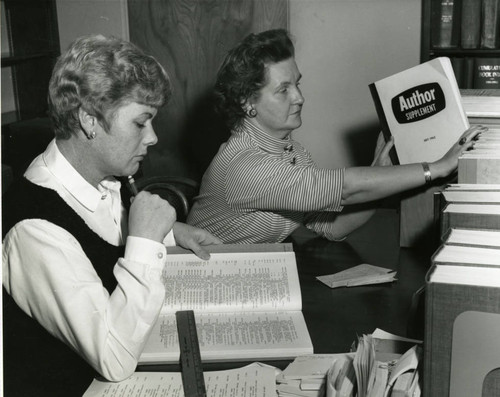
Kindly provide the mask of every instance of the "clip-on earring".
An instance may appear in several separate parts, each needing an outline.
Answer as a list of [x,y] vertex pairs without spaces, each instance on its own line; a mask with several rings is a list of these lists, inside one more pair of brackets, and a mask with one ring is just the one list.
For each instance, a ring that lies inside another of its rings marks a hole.
[[96,137],[96,133],[95,131],[91,131],[88,136],[88,140],[89,138],[90,140],[95,138]]
[[255,108],[253,107],[249,107],[246,112],[247,116],[251,118],[254,118],[257,114],[257,112]]

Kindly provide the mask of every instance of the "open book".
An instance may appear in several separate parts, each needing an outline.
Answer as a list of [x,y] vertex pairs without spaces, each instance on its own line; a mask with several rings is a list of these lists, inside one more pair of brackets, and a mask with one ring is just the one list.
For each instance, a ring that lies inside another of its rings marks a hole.
[[207,262],[187,251],[178,249],[182,253],[175,254],[173,249],[169,249],[163,275],[166,291],[164,304],[159,318],[140,358],[139,364],[179,362],[178,337],[174,312],[181,310],[194,310],[202,361],[235,361],[277,359],[288,359],[313,352],[313,347],[302,312],[300,287],[295,257],[291,244],[257,244],[253,245],[224,245],[208,247],[212,257]]
[[460,93],[449,58],[439,57],[413,67],[375,82],[369,85],[372,96],[386,141],[392,135],[394,139],[395,152],[391,151],[391,158],[394,164],[403,164],[435,161],[442,157],[459,138],[462,133],[469,128],[469,123],[462,105]]

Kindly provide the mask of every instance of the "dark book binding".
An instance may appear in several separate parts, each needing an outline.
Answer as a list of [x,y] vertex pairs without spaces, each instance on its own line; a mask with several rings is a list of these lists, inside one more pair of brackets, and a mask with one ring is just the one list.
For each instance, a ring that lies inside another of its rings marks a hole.
[[461,48],[468,49],[479,48],[480,42],[481,20],[481,7],[482,5],[481,0],[462,0],[461,25]]
[[500,0],[482,0],[482,13],[481,36],[481,48],[490,49],[495,49],[500,48]]
[[431,46],[434,48],[457,48],[460,40],[460,19],[461,7],[460,0],[439,0],[431,2]]
[[473,88],[478,89],[500,89],[500,58],[475,58],[474,62],[473,81]]

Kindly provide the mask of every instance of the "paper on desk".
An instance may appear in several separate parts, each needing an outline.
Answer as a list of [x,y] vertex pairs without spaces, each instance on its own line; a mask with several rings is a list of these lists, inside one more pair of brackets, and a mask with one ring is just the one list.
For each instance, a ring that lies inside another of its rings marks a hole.
[[[208,397],[216,397],[228,395],[247,397],[276,397],[276,368],[261,363],[254,363],[244,367],[231,370],[204,372],[204,378]],[[183,391],[181,373],[155,372],[136,372],[131,376],[122,382],[108,382],[95,379],[82,397],[147,397],[151,396],[164,397],[180,397],[184,395]]]
[[324,379],[328,371],[335,361],[349,356],[354,357],[354,353],[342,353],[338,354],[315,354],[296,357],[294,361],[287,366],[283,371],[283,377],[286,379]]
[[331,288],[348,287],[384,283],[395,281],[396,272],[390,269],[366,264],[361,264],[348,269],[329,275],[317,276],[316,278]]

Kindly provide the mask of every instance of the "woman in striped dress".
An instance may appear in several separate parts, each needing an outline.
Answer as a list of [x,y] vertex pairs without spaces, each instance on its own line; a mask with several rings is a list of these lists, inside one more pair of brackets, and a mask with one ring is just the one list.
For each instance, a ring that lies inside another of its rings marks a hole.
[[423,185],[434,179],[445,177],[456,170],[458,155],[472,146],[478,131],[470,130],[464,133],[465,142],[457,142],[442,159],[432,163],[392,166],[388,154],[393,142],[385,143],[381,135],[378,141],[372,166],[335,169],[325,169],[317,167],[308,152],[290,136],[292,131],[301,126],[301,112],[304,100],[299,86],[301,75],[294,58],[294,47],[287,32],[280,29],[250,35],[228,53],[218,73],[215,89],[217,110],[223,115],[232,132],[228,141],[223,144],[203,177],[200,191],[186,222],[210,231],[226,243],[263,243],[284,241],[298,226],[303,225],[330,240],[340,240],[367,221],[374,212],[379,199]]

